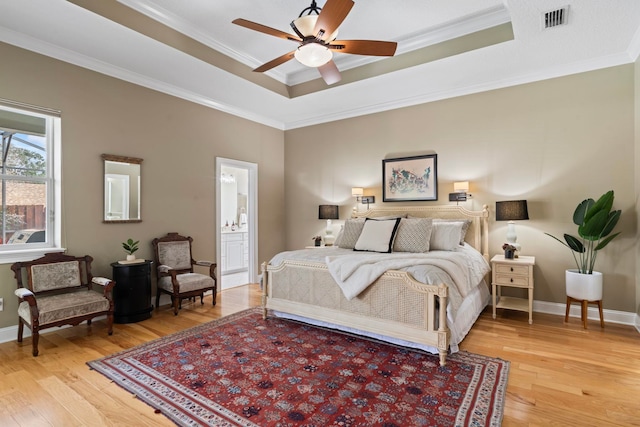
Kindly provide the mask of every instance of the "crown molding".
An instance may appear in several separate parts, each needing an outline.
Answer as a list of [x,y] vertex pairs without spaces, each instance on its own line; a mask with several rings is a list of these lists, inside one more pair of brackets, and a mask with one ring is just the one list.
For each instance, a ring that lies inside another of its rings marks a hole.
[[[511,18],[508,9],[503,5],[477,12],[423,31],[417,32],[397,40],[398,45],[395,56],[450,40],[510,22]],[[350,55],[339,55],[334,61],[340,70],[343,71],[383,60],[384,58],[372,56]],[[292,86],[312,80],[318,77],[318,73],[315,69],[306,68],[286,75],[286,85]]]
[[585,72],[626,64],[632,62],[627,53],[621,53],[592,60],[578,62],[544,70],[540,72],[523,75],[477,85],[473,85],[413,96],[381,103],[371,104],[367,106],[314,117],[309,119],[285,123],[285,130],[289,130],[345,119],[366,115],[447,99],[509,87]]
[[284,130],[284,123],[240,109],[201,95],[131,71],[51,44],[0,26],[0,40],[9,44],[31,51],[112,77],[183,99],[236,116],[277,129]]
[[[203,44],[227,56],[252,68],[256,68],[263,63],[254,57],[230,48],[220,43],[216,40],[210,37],[204,32],[193,26],[193,24],[158,6],[147,0],[116,0],[120,3],[158,22]],[[266,74],[268,75],[281,83],[286,84],[287,76],[277,69],[272,69]]]

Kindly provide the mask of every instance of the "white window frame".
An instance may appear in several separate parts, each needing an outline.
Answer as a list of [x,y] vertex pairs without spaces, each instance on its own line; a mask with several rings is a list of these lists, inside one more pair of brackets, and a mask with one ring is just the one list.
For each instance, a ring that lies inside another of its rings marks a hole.
[[[17,248],[13,245],[0,245],[0,264],[32,260],[51,252],[64,252],[61,243],[61,190],[62,186],[61,177],[61,120],[59,112],[38,107],[16,103],[5,100],[0,100],[0,109],[25,115],[29,115],[45,119],[46,137],[46,176],[44,180],[46,186],[47,214],[46,239],[41,243],[29,243],[27,248]],[[30,177],[14,177],[18,181],[28,181]],[[5,177],[4,180],[13,180],[13,177]],[[42,183],[42,178],[36,180]]]

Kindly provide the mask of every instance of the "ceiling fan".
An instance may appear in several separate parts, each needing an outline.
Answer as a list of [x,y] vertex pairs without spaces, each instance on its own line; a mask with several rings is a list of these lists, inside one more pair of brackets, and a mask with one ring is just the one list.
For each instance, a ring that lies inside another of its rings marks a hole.
[[318,7],[315,0],[312,0],[311,5],[301,12],[298,18],[290,23],[295,34],[288,33],[241,18],[233,20],[234,24],[280,38],[300,43],[298,48],[268,62],[253,70],[257,72],[264,72],[282,64],[294,58],[306,66],[317,68],[325,82],[330,85],[336,83],[341,80],[340,72],[332,59],[334,50],[343,53],[378,56],[394,56],[397,46],[396,42],[368,40],[336,40],[338,28],[350,11],[354,4],[353,0],[327,0],[323,8]]

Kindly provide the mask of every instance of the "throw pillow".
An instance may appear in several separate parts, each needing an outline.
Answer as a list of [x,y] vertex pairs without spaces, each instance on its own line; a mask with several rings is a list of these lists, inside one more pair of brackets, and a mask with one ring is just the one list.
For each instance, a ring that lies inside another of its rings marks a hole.
[[365,221],[364,219],[349,219],[345,221],[344,228],[342,231],[339,242],[336,240],[336,246],[347,249],[354,249],[356,243],[362,231]]
[[388,220],[379,220],[367,218],[363,226],[362,231],[353,250],[360,251],[366,251],[388,253],[392,251],[393,244],[400,220],[399,218]]
[[393,252],[409,252],[420,253],[429,251],[430,243],[430,239],[432,231],[432,219],[424,218],[409,219],[403,218],[400,222],[394,243]]
[[465,220],[459,219],[461,220],[453,219],[433,219],[433,223],[440,222],[447,222],[462,223],[461,233],[460,240],[460,245],[464,245],[466,234],[470,226],[472,221],[470,220]]
[[454,222],[434,221],[432,224],[432,231],[430,239],[430,250],[440,250],[451,251],[460,246],[460,237],[464,223],[460,221]]

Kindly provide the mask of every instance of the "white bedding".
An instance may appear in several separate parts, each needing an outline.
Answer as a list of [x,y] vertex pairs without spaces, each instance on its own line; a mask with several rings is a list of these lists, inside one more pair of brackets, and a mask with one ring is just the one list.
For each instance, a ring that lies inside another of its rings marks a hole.
[[283,252],[277,255],[271,260],[270,265],[277,266],[285,259],[311,261],[326,263],[330,272],[348,300],[358,295],[386,271],[390,269],[405,271],[411,274],[416,281],[427,284],[437,284],[444,283],[449,286],[449,304],[447,310],[449,316],[454,319],[465,298],[476,288],[490,270],[489,264],[481,254],[466,243],[453,251],[432,251],[425,253],[384,253],[353,252],[353,250],[334,247]]

